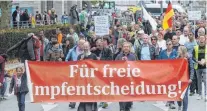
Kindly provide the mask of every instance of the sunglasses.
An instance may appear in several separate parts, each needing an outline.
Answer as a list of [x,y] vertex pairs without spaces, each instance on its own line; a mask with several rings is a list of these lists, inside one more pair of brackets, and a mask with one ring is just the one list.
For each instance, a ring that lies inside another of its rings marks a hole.
[[168,45],[173,45],[171,44],[165,44]]

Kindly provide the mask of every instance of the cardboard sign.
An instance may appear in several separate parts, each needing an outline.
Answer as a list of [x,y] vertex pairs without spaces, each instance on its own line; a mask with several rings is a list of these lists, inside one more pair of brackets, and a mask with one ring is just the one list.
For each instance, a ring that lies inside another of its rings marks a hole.
[[201,11],[188,11],[188,19],[191,20],[201,20]]
[[109,33],[109,20],[108,16],[95,16],[95,21],[94,19],[95,23],[95,31],[96,35],[103,36],[104,35],[108,35]]

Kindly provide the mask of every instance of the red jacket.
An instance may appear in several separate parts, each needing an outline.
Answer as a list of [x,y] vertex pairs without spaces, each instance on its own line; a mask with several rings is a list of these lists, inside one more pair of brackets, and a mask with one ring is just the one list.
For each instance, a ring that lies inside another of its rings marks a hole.
[[1,55],[0,58],[0,83],[3,83],[4,78],[5,66],[5,60]]

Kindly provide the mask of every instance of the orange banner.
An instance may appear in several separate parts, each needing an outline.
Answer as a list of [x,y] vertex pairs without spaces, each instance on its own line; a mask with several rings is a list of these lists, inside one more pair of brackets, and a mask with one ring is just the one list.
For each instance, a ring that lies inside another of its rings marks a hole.
[[26,61],[26,68],[30,93],[31,101],[34,102],[99,102],[99,101],[103,102],[134,101],[148,101],[154,100],[158,101],[163,100],[181,100],[188,86],[189,75],[188,74],[188,65],[187,60],[181,59],[175,60],[167,60],[145,61],[100,61],[88,60],[73,62],[38,62]]

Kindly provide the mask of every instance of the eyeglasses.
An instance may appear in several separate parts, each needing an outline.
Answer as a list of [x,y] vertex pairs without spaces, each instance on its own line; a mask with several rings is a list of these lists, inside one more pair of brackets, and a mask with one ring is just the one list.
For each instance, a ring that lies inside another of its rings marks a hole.
[[165,44],[168,45],[173,45],[171,44]]

